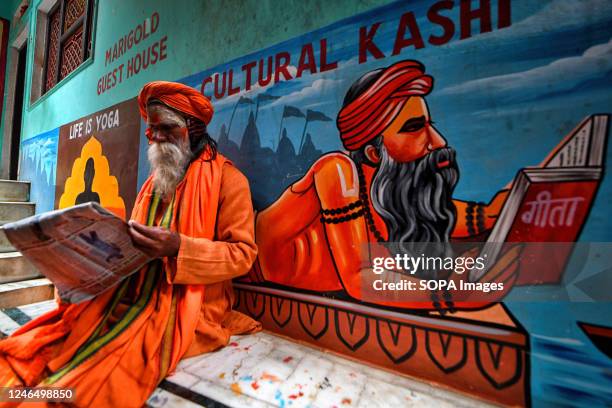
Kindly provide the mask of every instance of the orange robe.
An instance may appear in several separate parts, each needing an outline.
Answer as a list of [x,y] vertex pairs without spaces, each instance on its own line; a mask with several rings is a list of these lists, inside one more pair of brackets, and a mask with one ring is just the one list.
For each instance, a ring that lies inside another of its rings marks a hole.
[[58,308],[28,323],[7,339],[0,341],[0,386],[47,386],[73,389],[77,406],[114,407],[140,407],[163,378],[173,371],[180,359],[219,348],[227,344],[230,335],[258,331],[261,324],[231,309],[234,297],[230,279],[247,272],[256,256],[253,234],[253,216],[247,179],[221,155],[212,160],[205,160],[209,153],[205,152],[189,166],[185,178],[178,186],[174,199],[167,207],[153,196],[151,177],[146,181],[138,195],[132,216],[136,221],[150,225],[167,225],[182,235],[178,257],[153,261],[114,289],[106,291],[92,300],[72,305],[61,303]]

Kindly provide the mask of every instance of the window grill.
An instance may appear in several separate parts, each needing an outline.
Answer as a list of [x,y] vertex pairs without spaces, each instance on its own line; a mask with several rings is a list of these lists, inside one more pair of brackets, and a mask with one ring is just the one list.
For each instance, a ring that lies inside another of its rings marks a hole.
[[71,73],[89,57],[91,52],[91,29],[92,13],[94,0],[60,0],[51,10],[48,15],[49,21],[47,32],[47,48],[45,54],[45,69],[42,93],[44,94],[52,88],[62,79]]

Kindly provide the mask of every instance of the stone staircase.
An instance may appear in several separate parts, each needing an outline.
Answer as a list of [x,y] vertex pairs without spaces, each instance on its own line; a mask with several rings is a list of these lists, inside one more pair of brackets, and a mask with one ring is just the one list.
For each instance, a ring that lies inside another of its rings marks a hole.
[[[53,295],[53,285],[39,273],[22,255],[13,248],[2,230],[0,230],[0,309],[12,308],[52,299]],[[35,211],[35,203],[29,201],[30,183],[21,181],[0,180],[0,225],[33,215]]]

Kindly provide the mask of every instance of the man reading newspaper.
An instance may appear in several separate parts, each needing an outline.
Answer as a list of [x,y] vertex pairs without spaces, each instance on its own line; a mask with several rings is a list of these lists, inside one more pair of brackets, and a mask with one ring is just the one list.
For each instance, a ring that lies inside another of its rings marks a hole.
[[0,342],[0,386],[47,386],[73,389],[76,406],[105,406],[140,407],[163,378],[174,370],[180,359],[213,350],[226,345],[232,334],[255,332],[261,325],[250,318],[231,309],[233,303],[232,278],[247,273],[256,256],[250,194],[247,180],[227,159],[217,152],[214,140],[208,135],[206,127],[214,112],[209,100],[194,89],[181,84],[160,81],[146,84],[139,94],[140,111],[148,126],[146,134],[150,142],[148,155],[153,171],[138,194],[130,223],[130,233],[135,245],[155,259],[119,285],[90,300],[76,304],[60,303],[58,308],[25,325],[10,337]]

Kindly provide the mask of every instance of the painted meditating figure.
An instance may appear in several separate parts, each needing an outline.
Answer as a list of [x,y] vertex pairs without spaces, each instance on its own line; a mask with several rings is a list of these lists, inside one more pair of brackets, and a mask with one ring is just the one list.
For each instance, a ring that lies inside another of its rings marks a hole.
[[85,187],[84,191],[79,194],[76,198],[75,204],[80,204],[93,201],[94,202],[100,203],[100,199],[99,194],[92,190],[93,181],[95,177],[94,159],[90,157],[86,163],[84,175],[84,179]]

